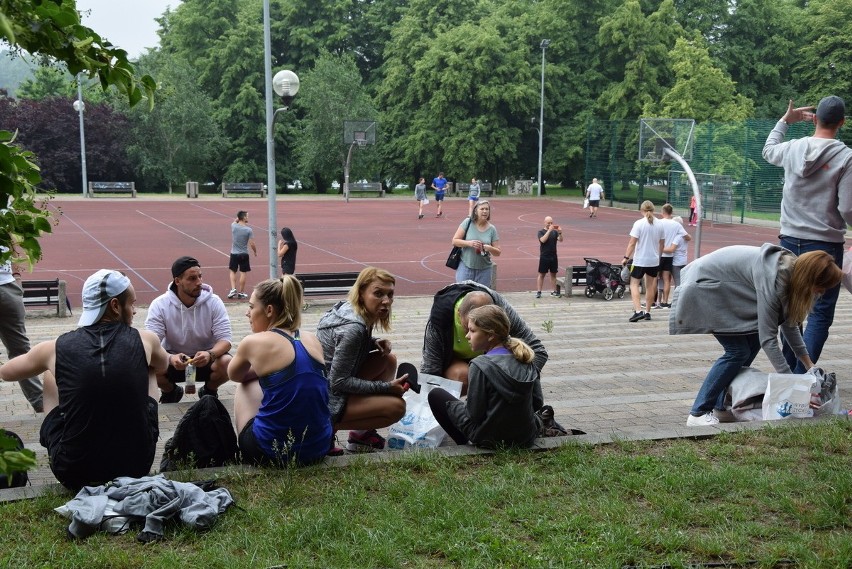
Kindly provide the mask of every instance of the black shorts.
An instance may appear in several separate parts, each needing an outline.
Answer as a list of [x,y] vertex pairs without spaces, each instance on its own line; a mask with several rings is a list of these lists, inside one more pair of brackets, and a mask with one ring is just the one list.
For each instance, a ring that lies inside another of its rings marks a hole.
[[673,261],[673,257],[661,257],[660,260],[659,270],[662,272],[672,272]]
[[634,265],[631,271],[630,276],[633,278],[641,279],[645,275],[652,277],[657,277],[659,270],[659,266],[651,267],[640,267]]
[[248,253],[243,253],[239,254],[231,254],[229,261],[229,271],[236,272],[238,271],[246,273],[251,271],[250,264],[250,259]]
[[592,207],[599,207],[600,201],[601,200],[589,200],[589,206]]
[[[169,365],[166,372],[167,379],[172,383],[180,383],[185,381],[185,370],[178,370],[171,365]],[[196,383],[206,383],[210,378],[211,374],[212,362],[204,367],[200,367],[196,368]]]
[[238,436],[238,445],[241,457],[241,463],[246,464],[258,465],[259,466],[272,464],[272,460],[264,452],[259,445],[253,432],[253,424],[256,417],[252,417],[248,422]]
[[558,265],[558,261],[557,257],[551,256],[544,256],[540,257],[538,269],[538,274],[543,274],[548,272],[553,273],[557,273],[559,269]]

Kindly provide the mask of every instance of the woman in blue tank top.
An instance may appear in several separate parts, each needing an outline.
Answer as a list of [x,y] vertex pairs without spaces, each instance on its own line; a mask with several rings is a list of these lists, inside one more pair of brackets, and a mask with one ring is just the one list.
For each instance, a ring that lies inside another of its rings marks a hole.
[[228,368],[229,379],[239,383],[234,395],[234,412],[243,461],[247,463],[285,465],[289,463],[306,464],[321,460],[330,448],[332,429],[328,401],[328,384],[325,377],[322,347],[315,335],[306,332],[300,333],[302,298],[301,283],[290,274],[280,278],[265,280],[256,286],[251,296],[247,313],[253,333],[242,340]]

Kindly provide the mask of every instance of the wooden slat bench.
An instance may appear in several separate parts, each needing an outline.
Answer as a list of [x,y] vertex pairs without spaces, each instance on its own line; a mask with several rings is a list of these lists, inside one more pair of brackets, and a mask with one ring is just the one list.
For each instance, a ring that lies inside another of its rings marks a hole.
[[262,197],[266,197],[266,186],[262,183],[229,183],[223,182],[221,186],[222,193],[222,197],[229,197],[229,194],[235,194],[258,193]]
[[69,302],[66,295],[66,282],[62,280],[57,279],[53,280],[30,280],[21,282],[21,286],[23,290],[23,302],[26,307],[35,306],[56,306],[57,316],[64,317],[71,311]]
[[339,272],[337,273],[308,273],[296,274],[295,277],[302,283],[304,296],[345,296],[354,284],[360,272]]
[[350,183],[346,200],[348,203],[349,197],[355,194],[376,194],[376,197],[384,197],[385,193],[381,183],[356,183],[354,184]]
[[561,277],[557,277],[556,281],[557,285],[556,289],[558,294],[562,294],[562,288],[565,288],[565,296],[572,296],[572,287],[577,286],[586,286],[587,269],[585,264],[578,266],[567,266],[565,276]]
[[132,198],[136,198],[137,194],[135,186],[135,182],[88,182],[88,197],[92,198],[97,193],[130,193]]

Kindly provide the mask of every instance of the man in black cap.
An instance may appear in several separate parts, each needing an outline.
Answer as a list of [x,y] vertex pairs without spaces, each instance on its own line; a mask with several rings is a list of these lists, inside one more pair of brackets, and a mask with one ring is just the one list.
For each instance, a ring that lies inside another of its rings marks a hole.
[[[835,137],[845,122],[845,103],[840,97],[831,95],[822,99],[814,112],[813,106],[794,108],[792,99],[786,112],[770,133],[763,150],[763,157],[771,164],[784,167],[784,182],[781,206],[780,231],[780,244],[797,255],[816,250],[826,251],[833,256],[838,266],[842,267],[846,227],[852,220],[852,151]],[[833,319],[840,285],[824,292],[811,310],[803,336],[811,360],[816,363],[826,342]],[[788,126],[800,121],[814,122],[814,135],[784,142]],[[806,371],[784,341],[784,356],[796,374]]]
[[229,353],[231,346],[231,325],[225,306],[220,297],[213,293],[210,286],[202,282],[202,273],[199,262],[194,257],[182,256],[174,262],[171,270],[173,279],[166,292],[155,299],[150,305],[144,328],[156,333],[169,356],[169,365],[166,372],[157,375],[157,382],[161,392],[160,403],[173,403],[181,400],[184,390],[177,383],[184,381],[186,367],[191,363],[197,368],[197,380],[205,384],[198,392],[199,398],[205,395],[218,396],[217,388],[228,380],[227,370],[231,357]]

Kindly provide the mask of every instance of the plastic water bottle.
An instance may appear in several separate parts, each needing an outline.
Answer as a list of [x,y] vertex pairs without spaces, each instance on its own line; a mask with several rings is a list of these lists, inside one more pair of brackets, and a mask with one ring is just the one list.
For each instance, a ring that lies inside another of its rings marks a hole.
[[184,392],[187,394],[196,394],[196,367],[192,364],[188,364],[185,370],[185,381]]

